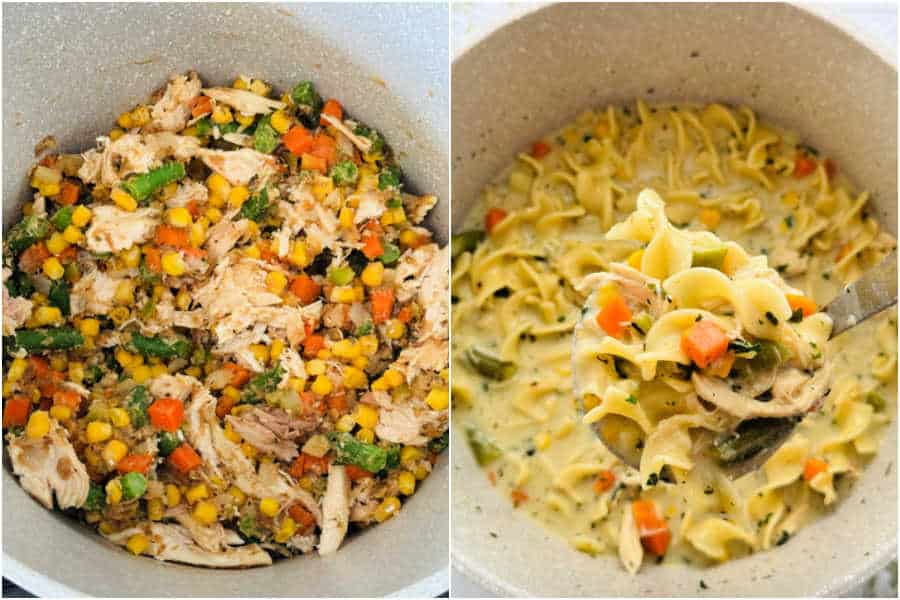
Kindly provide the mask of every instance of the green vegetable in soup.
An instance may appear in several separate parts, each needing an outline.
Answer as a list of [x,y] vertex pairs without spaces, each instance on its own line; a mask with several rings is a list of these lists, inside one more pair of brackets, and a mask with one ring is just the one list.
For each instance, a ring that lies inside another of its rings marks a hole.
[[398,190],[401,186],[401,171],[398,167],[391,165],[384,168],[379,175],[379,182],[378,186],[380,190],[384,190],[393,188]]
[[451,241],[451,256],[454,259],[466,252],[473,252],[481,242],[485,239],[486,235],[483,230],[470,230],[452,236]]
[[68,287],[66,283],[63,279],[52,282],[48,295],[48,299],[50,304],[59,308],[63,316],[69,316],[71,311],[70,306],[70,296]]
[[143,201],[160,189],[171,183],[179,181],[187,175],[184,165],[176,161],[168,161],[159,167],[152,169],[146,173],[134,176],[122,183],[122,188],[139,202]]
[[479,429],[472,427],[467,427],[466,432],[467,440],[479,465],[484,466],[492,462],[502,456],[503,452],[490,438]]
[[466,349],[465,356],[469,364],[480,374],[484,376],[495,380],[502,381],[509,378],[516,372],[517,368],[513,362],[504,360],[474,346]]
[[772,447],[778,443],[791,432],[796,421],[796,418],[757,418],[743,421],[738,426],[735,431],[721,436],[714,441],[712,448],[714,456],[724,465],[741,462],[750,458],[762,451]]
[[692,260],[692,267],[706,267],[721,270],[723,266],[728,249],[725,245],[715,247],[699,249],[694,250]]

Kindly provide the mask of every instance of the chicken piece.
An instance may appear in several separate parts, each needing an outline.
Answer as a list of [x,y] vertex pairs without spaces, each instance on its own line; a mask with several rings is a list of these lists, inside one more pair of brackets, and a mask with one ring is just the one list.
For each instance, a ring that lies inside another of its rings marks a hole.
[[191,117],[190,102],[200,94],[201,83],[196,73],[192,72],[187,75],[175,75],[168,84],[164,93],[151,109],[151,123],[146,127],[146,131],[162,131],[177,132],[184,129]]
[[208,230],[206,241],[204,245],[210,261],[215,262],[226,255],[237,243],[250,234],[251,226],[251,221],[247,219],[231,220],[238,211],[233,211],[224,216],[221,220]]
[[438,411],[424,410],[418,413],[411,405],[401,405],[382,409],[375,430],[378,437],[391,442],[412,445],[422,445],[428,442],[429,436],[423,435],[423,429],[427,427],[434,428],[440,425],[442,418],[440,413],[444,413],[443,419],[446,420],[446,411]]
[[299,455],[297,444],[289,440],[282,439],[274,432],[261,423],[256,414],[259,409],[255,408],[253,412],[243,414],[239,417],[228,415],[225,421],[231,425],[232,429],[253,446],[265,453],[270,454],[285,462],[291,461]]
[[411,383],[420,372],[438,372],[446,368],[449,363],[449,345],[447,340],[430,338],[418,345],[404,348],[392,366],[399,371],[404,374],[407,383]]
[[438,199],[435,195],[427,195],[419,196],[405,193],[401,195],[408,221],[415,224],[421,223],[436,204]]
[[279,364],[285,373],[285,377],[283,377],[278,387],[281,388],[287,387],[290,378],[294,377],[302,379],[307,379],[307,374],[305,370],[305,363],[297,351],[289,347],[284,348],[279,356]]
[[350,481],[344,466],[331,464],[328,471],[327,486],[322,505],[323,518],[321,535],[318,550],[319,554],[323,556],[336,552],[347,532],[350,518]]
[[419,341],[432,339],[445,340],[449,338],[449,307],[447,293],[449,287],[449,246],[445,246],[436,252],[428,263],[422,274],[417,298],[419,305],[426,309],[419,330]]
[[[301,231],[305,233],[308,250],[313,254],[317,254],[325,248],[335,251],[342,243],[340,239],[340,228],[336,211],[331,210],[322,204],[315,202],[306,185],[302,185],[291,188],[290,197],[294,202],[281,201],[278,205],[278,216],[283,219],[280,235],[288,240]],[[280,246],[285,245],[279,240]]]
[[265,181],[277,171],[278,163],[274,157],[248,148],[230,151],[202,149],[196,153],[210,169],[226,178],[231,185],[247,186],[255,176],[261,182]]
[[189,179],[184,179],[178,186],[175,194],[168,198],[165,202],[167,207],[186,207],[192,200],[199,204],[205,204],[208,198],[208,190],[206,186],[199,182]]
[[117,286],[123,280],[114,278],[97,269],[83,275],[73,287],[70,294],[71,315],[91,314],[106,315],[114,304],[114,297]]
[[150,543],[146,553],[160,560],[176,562],[199,566],[222,568],[251,567],[272,564],[272,557],[255,543],[237,547],[231,547],[218,551],[211,551],[203,548],[194,542],[188,530],[181,525],[162,523],[151,523],[110,534],[104,536],[114,543],[124,546],[133,535],[144,534],[149,537]]
[[398,285],[397,300],[401,303],[410,302],[418,293],[422,275],[432,262],[439,249],[436,244],[427,244],[403,253],[398,262],[395,272],[395,278]]
[[787,417],[801,415],[815,409],[816,405],[827,393],[830,382],[830,367],[824,367],[816,372],[812,377],[795,368],[789,368],[779,372],[772,387],[772,398],[765,401],[758,400],[748,395],[734,391],[728,380],[705,376],[695,372],[692,377],[696,392],[702,399],[720,408],[725,412],[742,420],[763,417]]
[[386,209],[386,202],[391,198],[388,193],[380,191],[368,191],[355,194],[351,197],[359,201],[354,217],[354,222],[358,225],[366,222],[370,220],[380,218]]
[[51,428],[47,435],[39,439],[31,439],[24,435],[13,438],[8,444],[8,451],[14,473],[19,476],[22,487],[46,507],[52,510],[54,493],[58,505],[61,509],[81,507],[87,500],[90,482],[85,465],[81,462],[68,438],[66,430],[55,421],[51,419]]
[[[31,300],[23,297],[14,297],[10,296],[7,287],[3,285],[2,294],[2,301],[3,305],[2,314],[3,323],[2,324],[3,336],[14,335],[16,329],[20,327],[30,318],[33,304]],[[2,270],[2,278],[4,284],[10,276],[12,272],[9,268],[4,267]]]
[[211,98],[217,102],[225,104],[244,114],[260,114],[264,115],[279,109],[285,108],[286,104],[280,101],[271,99],[249,91],[223,87],[214,87],[201,90],[203,94]]
[[365,137],[355,135],[346,125],[336,118],[323,112],[320,117],[345,136],[364,154],[368,153],[371,149],[372,145],[372,141]]
[[174,519],[189,532],[194,542],[204,550],[215,552],[227,550],[229,546],[239,546],[244,544],[243,538],[234,530],[225,528],[219,521],[209,525],[204,525],[192,517],[185,505],[182,504],[169,509],[165,513],[165,517]]
[[123,210],[113,205],[91,205],[93,214],[91,224],[86,234],[87,247],[90,251],[96,253],[116,253],[129,248],[136,244],[144,243],[152,237],[155,229],[160,221],[160,210],[155,208],[140,208],[131,212]]
[[578,291],[587,292],[601,287],[608,282],[616,285],[626,303],[635,315],[641,312],[648,312],[654,320],[658,319],[666,309],[662,286],[659,280],[645,275],[641,272],[625,264],[613,262],[609,264],[609,271],[592,273],[584,278],[578,286]]
[[200,381],[193,377],[186,375],[175,375],[165,374],[154,378],[150,381],[148,385],[150,393],[153,397],[158,398],[168,397],[177,399],[185,402],[191,394],[201,386]]

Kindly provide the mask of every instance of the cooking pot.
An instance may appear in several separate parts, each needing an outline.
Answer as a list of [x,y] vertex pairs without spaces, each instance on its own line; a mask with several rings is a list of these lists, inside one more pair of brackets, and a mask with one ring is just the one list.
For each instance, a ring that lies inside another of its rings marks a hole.
[[[351,115],[379,130],[398,154],[408,183],[414,191],[436,193],[440,199],[428,222],[440,244],[447,242],[448,204],[448,17],[446,4],[55,4],[15,4],[3,8],[3,51],[3,230],[20,218],[19,206],[31,196],[27,178],[36,143],[46,135],[55,135],[63,152],[83,151],[112,127],[117,115],[143,100],[172,74],[196,69],[207,84],[221,85],[240,74],[262,78],[284,91],[301,79],[312,79],[324,97],[338,97]],[[164,563],[145,557],[134,557],[68,517],[44,509],[22,489],[6,467],[3,473],[3,575],[39,596],[379,596],[383,595],[434,596],[448,588],[448,461],[445,453],[428,479],[394,519],[350,537],[336,555],[299,557],[262,568],[224,571]]]
[[[782,4],[620,4],[557,4],[532,11],[483,37],[455,60],[452,67],[452,185],[454,230],[460,230],[469,209],[477,203],[482,188],[531,142],[569,122],[585,109],[642,98],[650,102],[679,101],[745,103],[762,118],[785,127],[834,158],[860,188],[871,190],[873,213],[887,231],[897,234],[897,72],[889,57],[804,9]],[[787,545],[703,570],[686,566],[644,566],[636,577],[628,576],[614,554],[593,558],[576,550],[518,510],[488,484],[459,430],[452,432],[452,566],[494,593],[513,596],[802,596],[842,594],[896,557],[897,515],[896,420],[886,433],[879,454],[865,469],[851,491],[826,517],[800,530]]]

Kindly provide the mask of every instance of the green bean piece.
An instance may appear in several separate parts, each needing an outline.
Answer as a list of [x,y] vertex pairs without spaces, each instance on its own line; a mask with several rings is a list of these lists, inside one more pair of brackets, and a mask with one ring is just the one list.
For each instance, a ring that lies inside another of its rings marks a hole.
[[480,374],[484,376],[498,381],[502,381],[511,377],[516,371],[517,367],[513,362],[504,360],[474,346],[466,350],[465,355],[470,365]]
[[721,246],[694,250],[692,258],[692,267],[706,267],[721,270],[723,266],[728,249],[725,245]]
[[51,304],[59,308],[63,316],[69,316],[71,311],[70,304],[70,296],[68,287],[66,283],[63,279],[52,282],[48,295],[48,299]]
[[451,252],[452,260],[466,252],[473,252],[481,242],[485,239],[486,235],[483,230],[470,230],[452,236],[451,241]]
[[132,332],[131,344],[135,350],[140,353],[145,357],[157,357],[165,359],[177,358],[187,358],[191,355],[192,347],[188,341],[183,339],[178,339],[168,342],[158,337],[148,337],[136,332]]
[[653,323],[652,318],[650,314],[646,312],[641,312],[633,319],[632,324],[638,329],[641,334],[646,335]]
[[755,370],[764,370],[777,367],[786,360],[787,356],[786,350],[776,342],[762,340],[758,343],[759,349],[751,361],[751,367]]
[[737,357],[748,359],[753,359],[760,351],[762,346],[758,343],[754,343],[738,338],[729,341],[728,349],[734,352]]
[[428,446],[429,451],[439,454],[443,452],[449,445],[449,430],[443,433],[440,437],[433,439],[429,441]]
[[50,223],[46,218],[35,215],[30,215],[25,217],[10,229],[9,233],[6,236],[8,250],[14,257],[35,243],[47,237],[50,229]]
[[474,427],[467,427],[466,432],[467,440],[479,465],[484,466],[492,462],[502,456],[503,452],[498,445],[480,430]]
[[62,231],[66,229],[71,223],[74,210],[73,206],[65,206],[58,209],[51,218],[50,221],[57,230]]
[[61,350],[73,348],[80,346],[84,343],[84,338],[77,330],[67,327],[54,328],[28,329],[17,330],[15,334],[15,345],[31,353],[47,350]]
[[176,161],[169,161],[159,167],[152,169],[146,173],[134,176],[122,184],[122,188],[132,196],[138,202],[145,200],[158,190],[169,184],[180,180],[186,176],[186,171],[184,165]]
[[388,465],[388,450],[375,445],[359,441],[351,433],[339,432],[332,432],[327,435],[335,456],[335,463],[340,464],[351,464],[374,473],[380,471]]

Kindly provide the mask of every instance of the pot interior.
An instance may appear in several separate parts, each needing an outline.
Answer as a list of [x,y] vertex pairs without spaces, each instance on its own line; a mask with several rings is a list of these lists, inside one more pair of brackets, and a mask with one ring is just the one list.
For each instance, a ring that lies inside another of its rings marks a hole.
[[[531,142],[573,120],[582,110],[641,99],[648,101],[724,102],[751,107],[760,118],[791,130],[835,159],[860,189],[869,189],[875,215],[887,231],[897,234],[897,71],[849,35],[801,9],[782,4],[562,4],[540,9],[496,31],[455,60],[452,70],[453,137],[452,142],[453,227],[461,228],[468,210],[478,202],[481,190]],[[485,480],[460,432],[453,433],[453,564],[490,589],[510,595],[566,596],[707,595],[831,595],[843,592],[896,554],[896,422],[886,433],[880,452],[861,475],[850,494],[828,516],[798,532],[788,545],[704,570],[675,566],[643,568],[639,576],[628,577],[613,553],[592,558],[575,550],[510,505]]]
[[[117,115],[145,98],[172,74],[196,69],[206,83],[221,84],[240,74],[259,76],[284,91],[301,79],[312,79],[324,97],[339,97],[349,113],[382,132],[399,157],[412,190],[435,193],[440,199],[428,222],[440,243],[446,243],[449,217],[448,136],[447,11],[440,5],[97,4],[42,4],[10,6],[4,12],[3,230],[20,218],[19,206],[31,195],[27,179],[35,144],[46,135],[55,135],[64,153],[85,149],[111,128]],[[238,571],[216,571],[133,557],[62,514],[48,512],[25,493],[6,468],[3,474],[4,551],[8,576],[38,595],[158,596],[370,596],[402,592],[432,596],[446,590],[448,534],[448,460],[442,456],[434,472],[396,518],[346,540],[340,552],[323,559],[313,556],[281,561],[270,567]],[[365,36],[347,31],[365,22]],[[434,34],[418,35],[424,26]],[[348,32],[336,41],[334,31]]]

